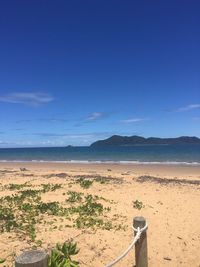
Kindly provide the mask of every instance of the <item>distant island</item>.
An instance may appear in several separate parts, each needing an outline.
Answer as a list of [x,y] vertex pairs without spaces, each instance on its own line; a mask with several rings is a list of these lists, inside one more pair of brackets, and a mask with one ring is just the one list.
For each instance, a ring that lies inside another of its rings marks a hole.
[[115,146],[125,146],[144,145],[162,145],[181,144],[200,144],[200,138],[196,137],[183,136],[175,138],[160,138],[152,137],[146,138],[139,136],[133,135],[135,136],[126,136],[115,135],[103,140],[99,140],[95,142],[90,145],[92,147],[96,147]]

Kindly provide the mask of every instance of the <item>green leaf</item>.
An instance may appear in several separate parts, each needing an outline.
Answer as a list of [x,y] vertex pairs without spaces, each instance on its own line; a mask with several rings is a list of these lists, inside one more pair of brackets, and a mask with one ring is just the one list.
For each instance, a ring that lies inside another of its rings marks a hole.
[[0,258],[0,264],[5,262],[5,259]]
[[78,267],[79,265],[79,263],[75,261],[71,260],[71,256],[76,255],[79,251],[77,248],[77,244],[72,242],[66,242],[62,245],[58,243],[57,242],[56,246],[51,252],[48,262],[48,267]]

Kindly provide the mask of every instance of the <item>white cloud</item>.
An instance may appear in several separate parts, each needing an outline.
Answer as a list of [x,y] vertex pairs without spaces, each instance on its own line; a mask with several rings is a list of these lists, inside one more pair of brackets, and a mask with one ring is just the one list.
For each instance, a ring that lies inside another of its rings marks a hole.
[[86,138],[94,138],[100,136],[109,136],[109,133],[105,132],[95,133],[96,132],[92,133],[73,133],[69,134],[61,133],[47,133],[49,132],[44,133],[40,132],[42,133],[37,133],[25,134],[23,135],[32,136],[37,136],[46,137],[44,138],[49,137],[53,137],[51,138],[58,137],[70,139],[77,139],[81,138],[79,139]]
[[112,113],[104,112],[94,112],[90,114],[86,117],[82,117],[79,121],[78,119],[76,124],[73,125],[76,127],[80,127],[84,125],[84,124],[96,122],[96,121],[104,119],[110,116],[111,114]]
[[90,114],[85,120],[86,121],[95,121],[99,119],[100,119],[106,115],[102,112],[94,112]]
[[14,103],[17,104],[23,104],[31,106],[38,106],[42,104],[48,103],[54,100],[54,99],[50,94],[38,92],[34,93],[34,92],[14,92],[16,93],[12,93],[0,96],[0,102]]
[[188,111],[196,109],[200,109],[200,104],[192,104],[188,105],[184,107],[179,108],[175,111],[179,112]]
[[126,119],[119,121],[123,123],[128,123],[126,124],[130,123],[134,123],[144,121],[148,119],[140,118],[131,118],[130,119]]

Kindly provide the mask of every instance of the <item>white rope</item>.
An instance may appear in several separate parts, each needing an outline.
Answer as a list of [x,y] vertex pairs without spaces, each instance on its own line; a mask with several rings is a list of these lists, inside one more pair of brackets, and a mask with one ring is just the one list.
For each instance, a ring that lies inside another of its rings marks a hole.
[[142,233],[142,232],[146,231],[146,230],[148,227],[147,223],[143,228],[138,227],[137,229],[132,226],[133,230],[136,231],[136,234],[132,242],[126,250],[118,257],[113,261],[104,267],[112,267],[114,265],[126,256],[132,248],[140,238],[140,237]]

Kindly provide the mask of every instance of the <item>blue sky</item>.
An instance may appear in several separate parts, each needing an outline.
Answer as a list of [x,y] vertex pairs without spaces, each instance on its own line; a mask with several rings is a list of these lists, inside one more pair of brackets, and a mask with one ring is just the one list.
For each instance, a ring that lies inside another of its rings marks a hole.
[[183,135],[200,136],[200,1],[131,1],[122,1],[114,0],[104,1],[60,0],[56,1],[48,0],[12,1],[1,1],[0,31],[0,147],[48,146],[79,145],[87,145],[96,140],[108,137],[113,134],[170,137]]

